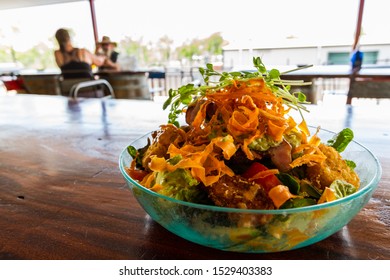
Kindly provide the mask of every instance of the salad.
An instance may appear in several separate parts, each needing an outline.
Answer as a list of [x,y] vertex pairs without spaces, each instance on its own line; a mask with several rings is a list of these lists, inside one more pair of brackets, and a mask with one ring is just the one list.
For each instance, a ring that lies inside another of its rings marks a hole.
[[[199,69],[206,83],[198,87],[192,84],[185,85],[176,90],[171,89],[167,100],[164,104],[164,109],[170,108],[167,124],[162,124],[158,130],[153,132],[146,146],[139,149],[129,146],[128,151],[133,158],[131,165],[126,170],[129,175],[145,187],[163,195],[190,202],[245,209],[277,209],[302,207],[332,201],[356,192],[361,184],[353,162],[343,158],[340,154],[353,138],[353,131],[347,128],[325,142],[318,137],[319,127],[310,133],[302,113],[307,112],[305,95],[300,92],[290,92],[292,86],[308,84],[301,81],[282,80],[280,71],[273,69],[268,71],[260,58],[256,57],[253,62],[256,71],[234,72],[216,72],[211,64]],[[300,111],[301,120],[297,121],[289,115],[290,110]],[[180,124],[178,118],[183,113],[185,117],[185,124]]]

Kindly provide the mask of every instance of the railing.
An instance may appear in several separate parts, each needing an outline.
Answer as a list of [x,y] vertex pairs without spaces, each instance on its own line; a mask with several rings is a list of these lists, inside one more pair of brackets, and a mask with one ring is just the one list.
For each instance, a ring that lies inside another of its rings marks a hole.
[[[367,98],[390,98],[388,88],[390,88],[390,68],[382,67],[364,67],[352,78],[349,68],[341,69],[329,66],[325,67],[318,66],[304,71],[299,71],[287,74],[285,78],[308,81],[312,81],[312,86],[296,88],[292,90],[300,90],[306,94],[309,101],[314,104],[320,102],[326,94],[348,95],[351,89],[355,92],[364,86],[370,86],[375,83],[376,88],[367,87],[366,93],[362,94],[356,94],[356,97]],[[120,95],[121,88],[115,82],[109,81],[112,85],[114,89],[116,98],[136,98],[153,99],[154,96],[167,96],[170,89],[176,89],[189,83],[193,83],[197,85],[201,84],[203,80],[197,68],[192,67],[186,68],[167,68],[162,71],[143,71],[139,72],[125,71],[116,74],[112,71],[112,76],[122,76],[127,78],[138,79],[136,85],[131,85],[131,88],[137,87],[139,91],[145,93],[140,95]],[[56,84],[58,79],[59,74],[40,74],[31,75],[20,75],[18,81],[23,81],[24,85],[24,92],[38,94],[61,94]],[[351,79],[354,81],[357,77],[359,82],[351,87],[350,84]],[[387,92],[381,95],[376,94],[380,90]],[[160,73],[157,77],[151,74]],[[6,81],[6,77],[2,77],[2,80]],[[15,82],[15,76],[11,82]]]
[[[182,86],[190,83],[199,84],[202,79],[197,67],[190,67],[188,68],[166,69],[162,72],[156,71],[149,71],[149,87],[155,96],[167,96],[169,89],[176,89]],[[158,75],[162,73],[164,75]]]

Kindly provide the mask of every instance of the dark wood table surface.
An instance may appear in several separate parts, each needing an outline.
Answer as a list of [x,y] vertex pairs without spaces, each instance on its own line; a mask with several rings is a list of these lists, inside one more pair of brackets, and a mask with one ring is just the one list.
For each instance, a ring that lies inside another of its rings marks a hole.
[[137,203],[121,175],[118,166],[118,158],[121,151],[130,142],[166,121],[167,113],[161,109],[161,101],[97,99],[80,99],[76,101],[61,96],[23,95],[4,96],[0,97],[0,259],[208,259],[390,259],[390,106],[384,104],[364,106],[347,106],[343,104],[317,105],[309,106],[311,113],[305,115],[309,124],[337,131],[349,126],[355,131],[356,139],[374,152],[381,162],[383,174],[378,187],[369,203],[349,224],[333,235],[316,244],[303,248],[281,253],[251,254],[226,252],[204,247],[176,237],[151,219]]

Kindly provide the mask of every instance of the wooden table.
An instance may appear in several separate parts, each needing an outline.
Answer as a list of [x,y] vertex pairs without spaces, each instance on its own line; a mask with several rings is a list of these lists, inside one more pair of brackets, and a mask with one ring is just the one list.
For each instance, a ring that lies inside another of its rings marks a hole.
[[[126,71],[106,70],[94,73],[96,79],[104,79],[108,81],[113,88],[117,99],[151,99],[148,82],[148,72],[144,71]],[[23,73],[18,76],[22,82],[26,93],[34,94],[57,95],[68,95],[71,87],[73,84],[87,80],[84,78],[67,79],[63,82],[61,78],[61,73],[52,72],[52,73],[39,72],[37,73]],[[72,71],[76,73],[80,71]]]
[[98,78],[107,80],[113,88],[115,93],[115,98],[120,99],[152,99],[148,83],[148,77],[147,72],[143,71],[124,71],[108,70],[100,71],[94,74]]
[[162,111],[161,102],[141,100],[83,99],[74,101],[62,96],[17,95],[0,97],[0,259],[390,259],[390,125],[390,107],[385,105],[353,107],[340,104],[310,106],[311,113],[306,115],[307,123],[337,131],[346,126],[350,127],[355,131],[356,139],[368,147],[378,156],[383,168],[383,176],[373,197],[363,210],[343,229],[321,242],[304,248],[282,253],[251,254],[224,252],[194,244],[175,236],[150,219],[133,197],[119,171],[118,158],[121,151],[129,142],[153,129],[166,120],[167,112]]

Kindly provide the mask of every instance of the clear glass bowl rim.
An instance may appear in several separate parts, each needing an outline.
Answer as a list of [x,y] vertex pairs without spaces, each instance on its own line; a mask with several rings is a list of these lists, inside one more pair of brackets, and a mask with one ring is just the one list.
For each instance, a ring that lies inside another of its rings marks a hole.
[[[315,211],[329,208],[347,203],[366,194],[367,192],[372,191],[376,188],[380,180],[382,173],[382,169],[378,159],[372,152],[363,145],[353,140],[352,142],[366,150],[374,160],[376,165],[375,167],[376,172],[372,180],[365,185],[360,187],[358,191],[346,197],[330,202],[297,208],[267,210],[257,209],[248,209],[232,208],[188,202],[169,197],[155,192],[143,186],[129,176],[126,171],[122,163],[125,155],[128,154],[126,146],[120,154],[119,163],[120,170],[125,179],[134,186],[152,196],[185,206],[210,211],[220,212],[258,214],[273,215],[288,214]],[[129,145],[140,140],[150,135],[150,132],[132,141]],[[334,134],[334,132],[321,128],[321,131],[332,133]]]

